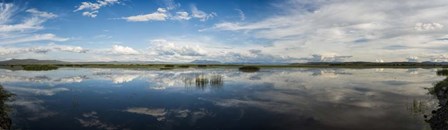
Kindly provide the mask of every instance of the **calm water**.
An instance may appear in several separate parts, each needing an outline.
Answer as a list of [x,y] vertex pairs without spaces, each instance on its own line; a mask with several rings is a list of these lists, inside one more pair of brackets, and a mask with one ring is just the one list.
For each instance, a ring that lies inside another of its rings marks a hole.
[[436,69],[271,69],[253,73],[246,73],[240,72],[235,69],[194,69],[172,70],[144,70],[63,68],[55,71],[18,71],[0,70],[0,83],[4,89],[16,95],[2,106],[8,108],[7,116],[12,122],[12,129],[137,129],[257,129],[352,130],[396,130],[401,129],[416,130],[431,129],[429,123],[425,122],[424,115],[431,115],[431,111],[439,108],[439,100],[429,93],[431,87],[437,82],[445,79],[445,77],[436,75]]

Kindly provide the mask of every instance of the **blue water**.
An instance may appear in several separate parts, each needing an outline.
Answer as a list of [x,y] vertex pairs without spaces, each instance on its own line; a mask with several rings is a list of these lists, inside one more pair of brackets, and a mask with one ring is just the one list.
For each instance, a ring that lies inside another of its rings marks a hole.
[[122,129],[229,129],[287,129],[296,130],[300,129],[313,130],[391,130],[404,129],[415,130],[430,129],[423,116],[428,114],[437,107],[437,101],[433,96],[428,94],[428,89],[436,82],[445,78],[436,74],[437,69],[263,69],[259,72],[249,73],[240,72],[236,69],[196,69],[152,70],[69,68],[62,68],[54,71],[20,71],[0,70],[0,83],[4,89],[16,95],[5,104],[11,108],[8,115],[12,122],[12,129],[103,129],[107,130]]

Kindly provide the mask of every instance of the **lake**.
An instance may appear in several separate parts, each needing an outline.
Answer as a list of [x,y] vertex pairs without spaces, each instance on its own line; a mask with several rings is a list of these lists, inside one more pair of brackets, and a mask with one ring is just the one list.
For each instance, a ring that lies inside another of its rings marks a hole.
[[75,68],[61,68],[53,71],[13,71],[0,69],[0,83],[6,91],[16,95],[8,100],[2,101],[2,126],[14,129],[101,129],[105,130],[124,129],[133,129],[137,130],[146,129],[247,129],[338,130],[416,130],[431,129],[431,125],[439,120],[433,119],[427,122],[432,116],[431,112],[435,114],[444,113],[431,111],[444,108],[445,98],[431,93],[440,93],[438,89],[431,89],[438,81],[443,81],[446,77],[437,75],[438,69],[381,69],[281,68],[262,69],[258,72],[247,73],[232,69],[219,68],[215,69],[176,69],[172,70]]

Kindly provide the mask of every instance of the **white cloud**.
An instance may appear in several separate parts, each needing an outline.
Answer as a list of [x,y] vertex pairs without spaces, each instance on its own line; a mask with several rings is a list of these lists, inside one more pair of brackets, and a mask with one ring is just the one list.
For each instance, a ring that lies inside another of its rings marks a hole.
[[[173,9],[175,9],[181,5],[170,0],[166,1],[166,7],[164,8],[158,8],[156,12],[151,13],[125,17],[120,18],[130,22],[139,22],[156,21],[177,20],[181,21],[182,20],[189,20],[193,18],[199,19],[201,21],[205,21],[214,17],[218,15],[214,12],[210,13],[203,12],[205,11],[200,10],[194,5],[191,6],[191,13],[186,12],[186,11],[179,10],[177,11]],[[174,15],[172,13],[176,11]]]
[[70,40],[67,38],[59,37],[54,34],[50,33],[39,33],[37,32],[46,28],[42,25],[48,20],[53,19],[58,17],[57,15],[49,12],[40,11],[40,10],[33,8],[25,10],[26,14],[21,22],[16,19],[12,19],[18,15],[20,10],[21,9],[13,4],[9,3],[0,3],[0,44],[7,44],[28,43],[42,41],[51,41],[60,42]]
[[246,18],[245,14],[244,13],[241,9],[234,9],[238,12],[240,19],[240,20],[244,21]]
[[85,11],[81,14],[84,16],[87,16],[93,18],[95,18],[98,14],[100,9],[105,6],[109,6],[120,3],[119,0],[96,0],[98,1],[91,3],[93,2],[81,2],[81,6],[80,4],[74,11],[74,12],[81,11]]
[[136,22],[153,21],[165,21],[168,17],[167,10],[163,8],[158,8],[156,12],[148,14],[140,15],[126,17],[122,18],[124,19],[131,22]]
[[27,32],[39,30],[45,28],[41,25],[45,22],[50,19],[56,18],[58,16],[52,13],[40,11],[36,9],[29,9],[25,11],[30,14],[30,17],[25,18],[21,23],[13,24],[7,24],[12,22],[12,17],[16,15],[18,10],[13,4],[4,3],[0,3],[0,11],[3,13],[0,13],[0,19],[1,17],[0,26],[0,37],[2,37],[6,35],[8,35],[4,33],[21,32]]
[[10,19],[14,13],[15,12],[18,10],[15,8],[14,9],[14,5],[10,3],[0,3],[0,25],[2,25],[7,23],[11,20]]
[[317,54],[313,54],[311,58],[302,58],[299,60],[303,60],[309,62],[343,62],[352,57],[353,56],[342,56],[330,55],[326,55],[328,56]]
[[0,44],[8,44],[23,43],[27,42],[44,41],[56,41],[60,42],[70,40],[67,38],[57,37],[56,35],[49,33],[45,34],[37,34],[29,36],[18,37],[13,39],[10,39],[2,40],[2,43]]
[[173,19],[178,20],[187,20],[191,19],[191,18],[188,12],[176,12],[176,14],[173,18]]
[[172,10],[177,8],[181,6],[180,3],[173,2],[175,1],[173,0],[163,0],[164,4],[166,5],[166,9],[168,10]]
[[86,53],[88,50],[78,46],[72,46],[62,45],[51,44],[44,46],[26,47],[18,48],[20,47],[0,47],[0,55],[12,55],[17,54],[36,53],[40,53],[42,54],[47,53],[53,51],[67,52],[80,53]]
[[113,54],[126,55],[135,55],[140,53],[134,49],[130,47],[118,45],[113,45],[112,49],[109,51]]
[[58,45],[53,44],[49,46],[52,48],[53,48],[53,50],[63,51],[68,52],[80,53],[84,53],[88,52],[88,50],[78,46],[74,46]]
[[98,12],[99,11],[95,11],[89,12],[87,11],[82,13],[83,16],[87,16],[93,18],[95,18],[97,16]]
[[430,60],[434,62],[448,62],[448,54],[441,54],[443,55],[438,55],[430,56]]
[[[200,31],[231,31],[240,35],[257,39],[269,41],[272,45],[268,47],[264,48],[263,52],[298,58],[302,57],[306,57],[313,54],[322,54],[331,53],[339,55],[349,55],[354,56],[351,60],[368,61],[375,61],[378,56],[388,61],[402,61],[404,57],[411,55],[422,57],[422,55],[440,53],[448,53],[448,50],[442,50],[434,51],[435,48],[446,48],[446,41],[440,39],[448,33],[444,26],[448,24],[447,10],[448,6],[448,1],[440,0],[434,0],[431,2],[425,2],[418,0],[408,0],[405,5],[400,1],[381,0],[371,1],[343,0],[337,0],[325,2],[292,0],[276,5],[281,12],[266,17],[266,18],[253,22],[234,22],[226,21],[216,24],[210,28],[201,29]],[[405,49],[395,48],[387,48],[397,46],[406,47]],[[314,7],[311,9],[304,9],[304,7]]]
[[196,18],[200,20],[201,21],[205,21],[214,17],[218,15],[214,12],[210,13],[209,14],[203,11],[198,9],[195,5],[192,5],[191,8],[192,15],[190,15],[194,18]]
[[428,31],[442,29],[444,26],[442,24],[438,23],[416,23],[415,27],[414,28],[415,30],[420,31]]
[[151,40],[151,45],[150,50],[153,52],[157,53],[157,54],[162,56],[167,55],[188,56],[204,56],[208,53],[205,50],[198,45],[184,45],[176,44],[172,42],[170,42],[164,39],[154,39],[156,40]]
[[414,56],[411,56],[405,59],[409,60],[407,61],[410,62],[418,62],[418,57]]
[[40,11],[34,8],[31,9],[27,9],[26,12],[33,14],[35,16],[36,16],[49,19],[51,18],[55,18],[58,16],[52,13]]

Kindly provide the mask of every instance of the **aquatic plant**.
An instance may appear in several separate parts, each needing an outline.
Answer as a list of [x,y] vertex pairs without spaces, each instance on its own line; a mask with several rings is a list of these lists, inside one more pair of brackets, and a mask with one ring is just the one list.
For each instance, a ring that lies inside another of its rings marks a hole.
[[[444,130],[448,129],[448,119],[448,77],[443,80],[436,83],[435,83],[433,87],[428,89],[428,90],[430,94],[435,96],[439,102],[438,107],[439,105],[439,108],[435,110],[431,111],[432,115],[429,119],[425,120],[430,124],[432,130]],[[442,75],[447,76],[447,70],[441,70],[437,72],[437,75]],[[424,118],[428,117],[426,114]]]
[[181,65],[177,67],[181,68],[189,68],[191,66],[185,65]]
[[23,70],[34,71],[41,71],[54,70],[58,69],[58,67],[54,65],[23,65],[22,68],[23,66]]
[[260,70],[260,68],[255,66],[242,66],[244,67],[240,67],[239,70],[239,71],[246,72],[256,72]]
[[437,75],[442,76],[448,76],[448,69],[445,69],[437,71]]
[[170,68],[174,67],[174,65],[165,65],[164,67]]
[[6,130],[11,129],[12,122],[8,114],[10,108],[6,104],[7,101],[10,100],[11,97],[15,95],[11,93],[10,93],[3,88],[4,87],[0,85],[0,129],[4,129]]
[[162,67],[164,68],[160,68],[160,70],[172,70],[174,68],[168,67]]

